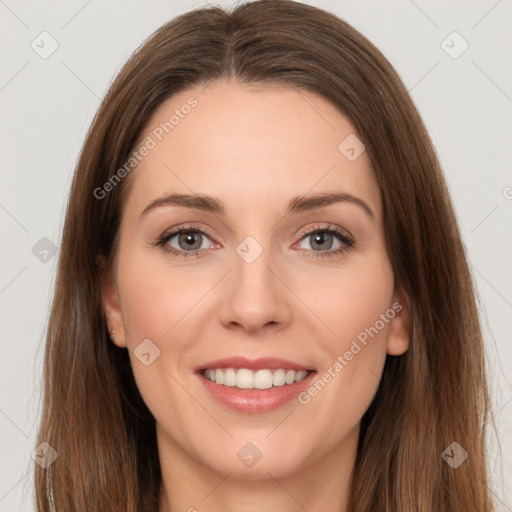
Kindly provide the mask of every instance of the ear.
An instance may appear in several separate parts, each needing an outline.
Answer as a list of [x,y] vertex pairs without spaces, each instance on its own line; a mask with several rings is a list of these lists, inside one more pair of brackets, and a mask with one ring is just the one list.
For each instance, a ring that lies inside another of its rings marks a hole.
[[126,339],[123,318],[120,305],[117,287],[111,271],[106,264],[104,256],[98,256],[97,262],[101,270],[102,282],[102,299],[103,307],[107,321],[107,326],[109,333],[111,339],[115,345],[121,348],[126,348]]
[[386,351],[388,355],[403,355],[408,349],[410,341],[410,300],[407,294],[400,288],[394,291],[392,303],[390,310],[394,311],[395,315],[390,321],[388,325],[388,329],[386,345]]

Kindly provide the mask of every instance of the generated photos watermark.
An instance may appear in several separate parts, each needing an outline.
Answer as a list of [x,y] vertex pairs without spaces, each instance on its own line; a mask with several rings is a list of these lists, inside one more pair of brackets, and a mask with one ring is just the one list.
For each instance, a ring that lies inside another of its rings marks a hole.
[[372,340],[403,308],[402,304],[395,302],[386,312],[380,315],[379,319],[375,321],[373,325],[364,329],[357,336],[352,342],[348,350],[342,355],[338,355],[336,359],[330,367],[317,377],[313,384],[306,390],[300,393],[297,398],[302,405],[306,405],[310,403],[312,398],[318,395],[325,387],[330,382],[343,370],[356,355],[360,353],[365,346],[367,346],[369,336]]
[[167,121],[161,123],[155,128],[152,131],[138,148],[134,150],[124,164],[100,187],[94,189],[93,194],[96,199],[101,200],[119,184],[158,144],[167,135],[198,105],[198,101],[193,97],[189,97],[187,101],[174,111]]

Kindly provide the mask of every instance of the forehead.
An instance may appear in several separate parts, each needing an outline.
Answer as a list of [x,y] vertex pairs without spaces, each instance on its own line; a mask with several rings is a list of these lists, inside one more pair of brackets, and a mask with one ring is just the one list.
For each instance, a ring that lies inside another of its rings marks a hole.
[[141,135],[137,147],[144,143],[150,148],[130,176],[132,181],[127,201],[134,210],[142,211],[149,201],[172,192],[209,194],[221,198],[228,207],[254,209],[264,200],[266,204],[283,205],[290,197],[315,192],[341,191],[359,196],[372,205],[377,215],[380,208],[380,196],[377,184],[365,152],[354,160],[352,152],[346,153],[347,145],[359,151],[357,135],[350,120],[324,99],[314,94],[291,87],[249,86],[231,82],[210,84],[207,88],[192,88],[170,97],[153,113]]

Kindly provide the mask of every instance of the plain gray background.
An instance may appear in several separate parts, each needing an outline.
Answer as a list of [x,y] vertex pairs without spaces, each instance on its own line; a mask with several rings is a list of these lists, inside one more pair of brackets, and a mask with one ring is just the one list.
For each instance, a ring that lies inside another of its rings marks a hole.
[[[0,512],[33,511],[31,465],[38,419],[38,393],[40,387],[44,334],[57,259],[51,250],[53,243],[58,250],[67,196],[74,167],[88,127],[108,86],[129,56],[154,30],[176,15],[207,3],[188,1],[48,1],[0,0],[0,38],[3,50],[0,64],[1,152],[0,220],[2,245],[0,272],[1,344],[0,403],[1,461],[0,476]],[[490,464],[494,477],[492,487],[500,510],[512,511],[512,330],[509,322],[512,315],[512,169],[512,65],[512,0],[453,1],[335,1],[321,0],[305,2],[328,10],[345,19],[377,45],[400,73],[425,121],[438,152],[450,188],[481,299],[495,417],[500,431],[503,459],[497,459],[496,442],[492,442]],[[45,59],[39,53],[51,50],[51,44],[58,44],[56,51]],[[225,0],[211,5],[234,5]]]

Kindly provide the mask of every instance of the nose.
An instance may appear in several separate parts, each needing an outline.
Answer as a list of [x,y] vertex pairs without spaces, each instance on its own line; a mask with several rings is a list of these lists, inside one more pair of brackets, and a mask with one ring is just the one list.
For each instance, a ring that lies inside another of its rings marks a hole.
[[270,254],[270,250],[266,250],[254,261],[249,263],[235,253],[234,267],[224,285],[222,294],[225,298],[220,309],[220,320],[223,326],[232,329],[236,328],[251,334],[256,333],[261,330],[265,331],[270,330],[274,331],[283,329],[289,324],[291,316],[290,302],[292,294],[283,282],[283,278]]

